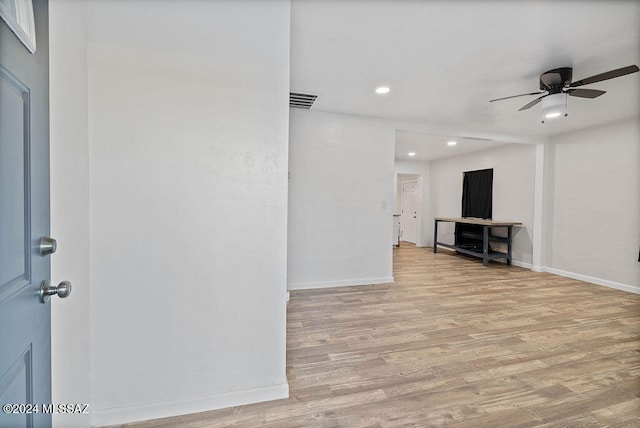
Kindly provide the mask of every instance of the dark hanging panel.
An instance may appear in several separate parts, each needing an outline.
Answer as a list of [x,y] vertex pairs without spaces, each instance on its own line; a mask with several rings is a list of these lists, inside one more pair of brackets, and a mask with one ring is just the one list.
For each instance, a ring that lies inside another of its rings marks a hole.
[[492,193],[493,169],[486,169],[484,170],[470,171],[464,172],[463,184],[462,207],[462,217],[472,217],[486,219],[492,219]]
[[[462,210],[462,217],[470,217],[488,219],[492,219],[492,191],[493,169],[486,169],[484,170],[470,171],[464,172],[463,179]],[[483,227],[479,225],[456,223],[455,230],[455,245],[468,250],[482,253],[482,239]]]

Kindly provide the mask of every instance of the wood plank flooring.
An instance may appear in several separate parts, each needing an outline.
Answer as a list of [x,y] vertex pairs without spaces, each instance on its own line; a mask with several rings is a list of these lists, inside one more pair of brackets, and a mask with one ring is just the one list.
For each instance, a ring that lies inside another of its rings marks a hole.
[[640,427],[640,296],[545,273],[541,273],[493,262],[484,269],[480,260],[405,244],[394,250],[394,284],[293,291],[288,308],[287,371],[290,387],[289,399],[126,425],[131,428],[160,427],[431,427]]

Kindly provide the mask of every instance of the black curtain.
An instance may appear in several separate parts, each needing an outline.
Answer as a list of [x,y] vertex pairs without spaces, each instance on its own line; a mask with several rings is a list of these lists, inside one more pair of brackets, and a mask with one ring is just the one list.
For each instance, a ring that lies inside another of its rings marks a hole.
[[480,170],[464,172],[463,181],[462,208],[462,217],[472,217],[486,219],[492,219],[492,193],[493,169]]
[[[463,173],[462,212],[462,217],[470,217],[488,219],[492,219],[492,193],[493,169],[484,169],[486,170],[468,171]],[[482,239],[483,227],[479,225],[456,223],[455,230],[455,245],[461,248],[482,253]]]

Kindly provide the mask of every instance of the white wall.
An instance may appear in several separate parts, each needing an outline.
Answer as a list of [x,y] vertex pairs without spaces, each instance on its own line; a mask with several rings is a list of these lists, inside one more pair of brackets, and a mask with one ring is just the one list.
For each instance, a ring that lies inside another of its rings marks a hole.
[[292,109],[290,123],[290,148],[288,278],[289,289],[312,288],[392,282],[392,232],[394,185],[394,128],[390,123],[370,118]]
[[[526,266],[532,263],[532,250],[535,166],[536,157],[534,144],[511,144],[480,152],[432,161],[430,165],[430,191],[431,223],[434,216],[449,217],[461,217],[462,182],[463,172],[489,168],[493,168],[493,219],[498,220],[523,222],[522,226],[513,228],[513,246],[512,253],[514,262]],[[438,240],[453,244],[453,223],[440,223]],[[433,229],[427,229],[429,233],[429,242],[433,243]]]
[[90,1],[89,6],[88,46],[91,219],[91,303],[93,425],[103,425],[180,414],[288,396],[285,365],[286,331],[286,254],[289,51],[289,1],[165,1]]
[[397,180],[398,174],[406,174],[418,176],[420,177],[417,179],[420,193],[419,197],[420,201],[420,221],[417,227],[417,246],[427,246],[432,245],[432,233],[428,232],[433,228],[433,218],[429,202],[430,198],[430,189],[429,176],[430,166],[429,162],[396,160],[394,165],[397,183],[396,190],[396,214],[400,214],[401,194],[401,182]]
[[[69,280],[73,287],[71,296],[64,300],[52,299],[52,402],[57,403],[91,403],[90,390],[90,284],[89,265],[90,261],[89,226],[89,161],[87,107],[87,76],[86,3],[82,0],[57,0],[49,3],[50,68],[50,100],[51,234],[58,242],[58,251],[51,257],[53,281]],[[90,414],[53,414],[53,426],[63,428],[91,426]]]
[[640,242],[640,122],[635,118],[623,122],[550,137],[554,148],[552,211],[550,252],[548,256],[550,271],[640,293],[640,264],[637,259]]

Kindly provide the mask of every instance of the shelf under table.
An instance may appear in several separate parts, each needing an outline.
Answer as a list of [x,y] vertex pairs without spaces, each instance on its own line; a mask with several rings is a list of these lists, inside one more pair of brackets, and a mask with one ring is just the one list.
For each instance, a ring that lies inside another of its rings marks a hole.
[[[504,258],[509,266],[513,260],[511,256],[512,250],[512,227],[523,224],[520,222],[510,222],[471,218],[454,218],[436,217],[434,228],[434,253],[437,253],[438,246],[449,248],[468,255],[482,258],[484,267],[488,266],[490,260],[500,259]],[[449,244],[438,242],[438,224],[441,222],[451,222],[465,224],[470,224],[482,226],[483,232],[481,234],[470,232],[465,232],[460,235],[467,238],[482,241],[482,251],[476,251],[456,245]],[[498,242],[507,244],[507,252],[493,251],[489,251],[489,242]],[[490,234],[490,229],[496,227],[503,227],[507,228],[507,237],[494,236]]]

